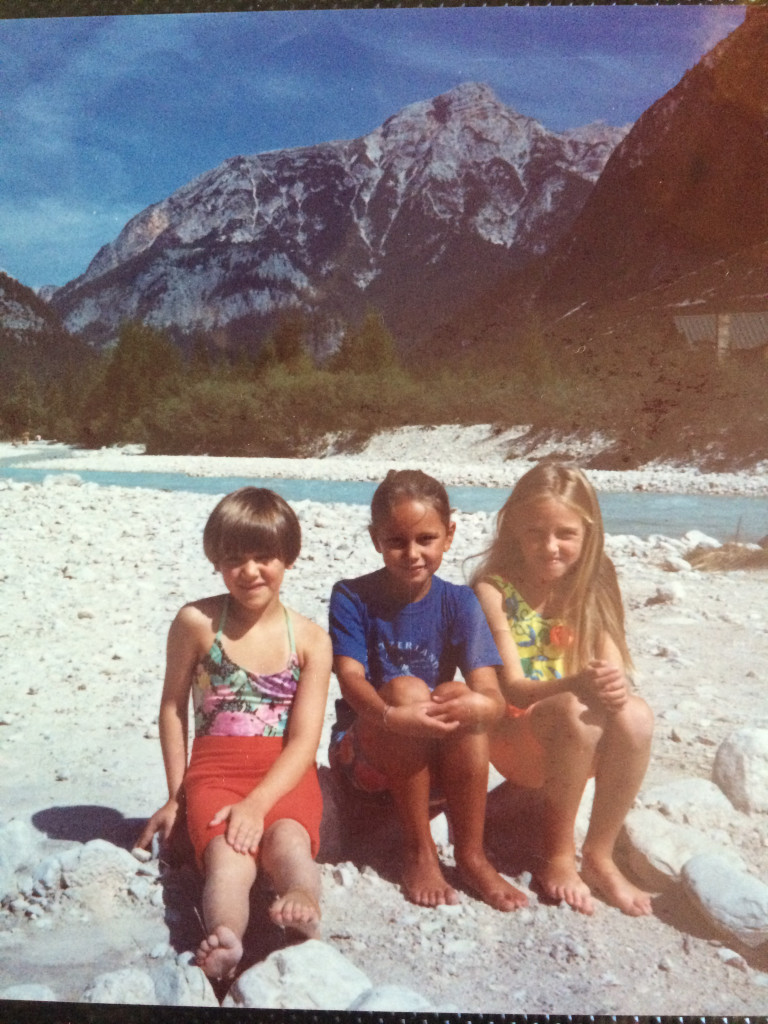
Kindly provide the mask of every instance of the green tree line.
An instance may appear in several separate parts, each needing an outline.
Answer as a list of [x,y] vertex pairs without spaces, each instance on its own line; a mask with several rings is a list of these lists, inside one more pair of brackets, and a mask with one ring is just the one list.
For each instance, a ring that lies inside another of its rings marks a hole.
[[[492,423],[500,429],[529,423],[532,440],[548,435],[604,432],[616,445],[602,460],[606,468],[628,468],[654,457],[698,459],[716,465],[725,454],[732,463],[763,457],[768,423],[768,363],[764,361],[717,363],[711,351],[695,351],[671,337],[664,346],[618,345],[613,349],[591,352],[565,346],[533,320],[508,337],[460,351],[403,353],[375,309],[344,331],[335,352],[320,361],[312,353],[309,324],[300,313],[286,313],[258,351],[224,352],[200,336],[183,351],[165,332],[139,323],[124,323],[115,346],[98,354],[83,347],[60,347],[55,372],[40,373],[0,336],[0,366],[5,384],[0,401],[0,434],[8,439],[27,433],[90,447],[141,442],[152,453],[288,456],[306,454],[328,433],[337,434],[340,444],[354,447],[378,430],[409,424]],[[450,452],[435,452],[436,460],[450,458]]]

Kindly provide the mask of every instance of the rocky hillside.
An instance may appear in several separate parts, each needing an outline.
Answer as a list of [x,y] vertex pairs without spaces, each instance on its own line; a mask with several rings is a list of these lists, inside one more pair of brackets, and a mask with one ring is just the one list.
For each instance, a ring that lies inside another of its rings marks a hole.
[[615,152],[573,227],[553,253],[542,294],[566,309],[588,300],[593,304],[626,297],[677,281],[685,274],[700,272],[720,260],[768,242],[768,80],[762,71],[768,64],[768,11],[749,8],[743,23],[684,76],[680,83],[644,113]]
[[61,329],[61,323],[58,314],[30,289],[0,270],[0,332],[21,342],[27,335],[38,335],[47,329]]
[[66,332],[57,312],[33,291],[0,270],[0,364],[3,388],[0,404],[9,397],[17,381],[25,376],[40,380],[50,379],[61,373],[64,366],[85,358],[85,346]]
[[427,345],[437,350],[455,336],[474,344],[514,347],[533,325],[555,350],[564,350],[595,360],[594,371],[619,372],[629,355],[649,362],[679,342],[674,317],[691,313],[764,312],[768,307],[768,81],[761,71],[768,63],[768,10],[750,7],[744,23],[706,55],[680,82],[641,116],[612,154],[576,221],[547,255],[519,271],[503,274],[479,300],[470,300],[459,314],[435,333]]
[[379,308],[396,334],[412,335],[457,308],[457,302],[479,294],[501,271],[516,268],[547,251],[578,215],[610,155],[627,131],[598,123],[559,135],[504,106],[486,86],[468,83],[439,97],[410,105],[363,138],[231,159],[134,217],[113,242],[100,249],[85,274],[58,290],[52,300],[69,329],[100,343],[110,338],[124,318],[140,318],[153,325],[216,332],[224,341],[263,336],[280,310],[298,306],[308,312],[349,321],[371,305]]

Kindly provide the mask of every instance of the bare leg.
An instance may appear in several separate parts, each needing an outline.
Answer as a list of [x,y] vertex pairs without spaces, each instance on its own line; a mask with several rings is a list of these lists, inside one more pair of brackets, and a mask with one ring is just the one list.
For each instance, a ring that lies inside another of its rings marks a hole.
[[306,830],[298,821],[286,818],[276,821],[267,831],[262,840],[260,855],[260,865],[269,876],[278,894],[270,909],[270,917],[273,922],[283,928],[296,932],[304,938],[315,938],[319,937],[320,905],[320,876],[318,867],[312,857],[310,838]]
[[511,911],[528,904],[526,895],[506,881],[488,861],[483,844],[488,776],[488,738],[486,733],[461,732],[448,737],[437,745],[442,785],[447,799],[448,811],[454,831],[454,846],[457,865],[462,876],[474,892],[489,905],[501,911]]
[[250,891],[256,877],[256,861],[252,856],[236,853],[223,836],[217,836],[209,843],[204,856],[205,878],[203,893],[203,914],[208,935],[201,943],[196,953],[196,962],[208,977],[215,980],[232,978],[243,954],[242,940],[248,921]]
[[505,719],[491,737],[491,758],[498,770],[514,783],[541,788],[544,809],[542,862],[535,872],[537,881],[548,898],[564,901],[580,913],[591,914],[594,908],[589,888],[577,871],[574,831],[577,812],[593,763],[597,744],[602,734],[602,726],[598,718],[573,694],[565,693],[539,701],[530,712],[530,727],[543,752],[543,757],[537,766],[521,762],[519,738],[526,727],[520,719]]
[[[406,898],[419,905],[432,906],[458,903],[458,894],[444,879],[429,824],[430,761],[434,753],[434,743],[389,732],[361,720],[356,726],[360,743],[366,758],[387,776],[404,837],[404,863],[402,885]],[[430,691],[424,682],[414,677],[397,677],[379,691],[387,702],[395,706],[430,700]]]
[[614,846],[622,825],[642,782],[649,760],[654,716],[646,703],[639,697],[631,696],[622,710],[606,717],[604,734],[599,746],[594,799],[589,827],[582,851],[582,870],[587,881],[611,904],[632,917],[651,914],[651,895],[636,887],[624,876],[613,859]]

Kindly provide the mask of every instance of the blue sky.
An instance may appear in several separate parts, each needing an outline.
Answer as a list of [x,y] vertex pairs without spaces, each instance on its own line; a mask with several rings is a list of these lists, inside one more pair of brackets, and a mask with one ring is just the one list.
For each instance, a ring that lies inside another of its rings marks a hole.
[[466,80],[488,83],[503,102],[557,132],[601,119],[616,126],[632,121],[680,80],[685,71],[744,19],[744,7],[686,6],[653,7],[488,7],[290,11],[0,20],[0,267],[27,285],[62,284],[82,273],[100,246],[114,238],[130,217],[229,157],[364,135],[409,103],[435,96]]

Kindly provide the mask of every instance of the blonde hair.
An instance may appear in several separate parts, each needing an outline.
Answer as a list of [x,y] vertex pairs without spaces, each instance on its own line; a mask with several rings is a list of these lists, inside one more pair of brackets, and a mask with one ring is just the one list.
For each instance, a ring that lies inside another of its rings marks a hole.
[[246,486],[223,497],[210,514],[203,533],[203,548],[206,556],[216,567],[227,559],[255,553],[278,558],[287,565],[292,565],[298,557],[301,547],[301,528],[296,514],[282,497],[269,489]]
[[594,488],[579,468],[558,462],[540,462],[519,479],[497,516],[495,538],[471,576],[472,584],[495,573],[514,583],[520,579],[523,569],[522,554],[515,533],[516,514],[522,506],[549,498],[560,502],[579,515],[584,525],[584,538],[580,557],[568,576],[562,618],[575,632],[575,643],[566,651],[565,666],[567,672],[576,671],[599,655],[605,633],[613,640],[621,654],[626,670],[631,670],[632,664],[626,642],[623,604],[614,565],[604,550],[604,530],[601,511]]

